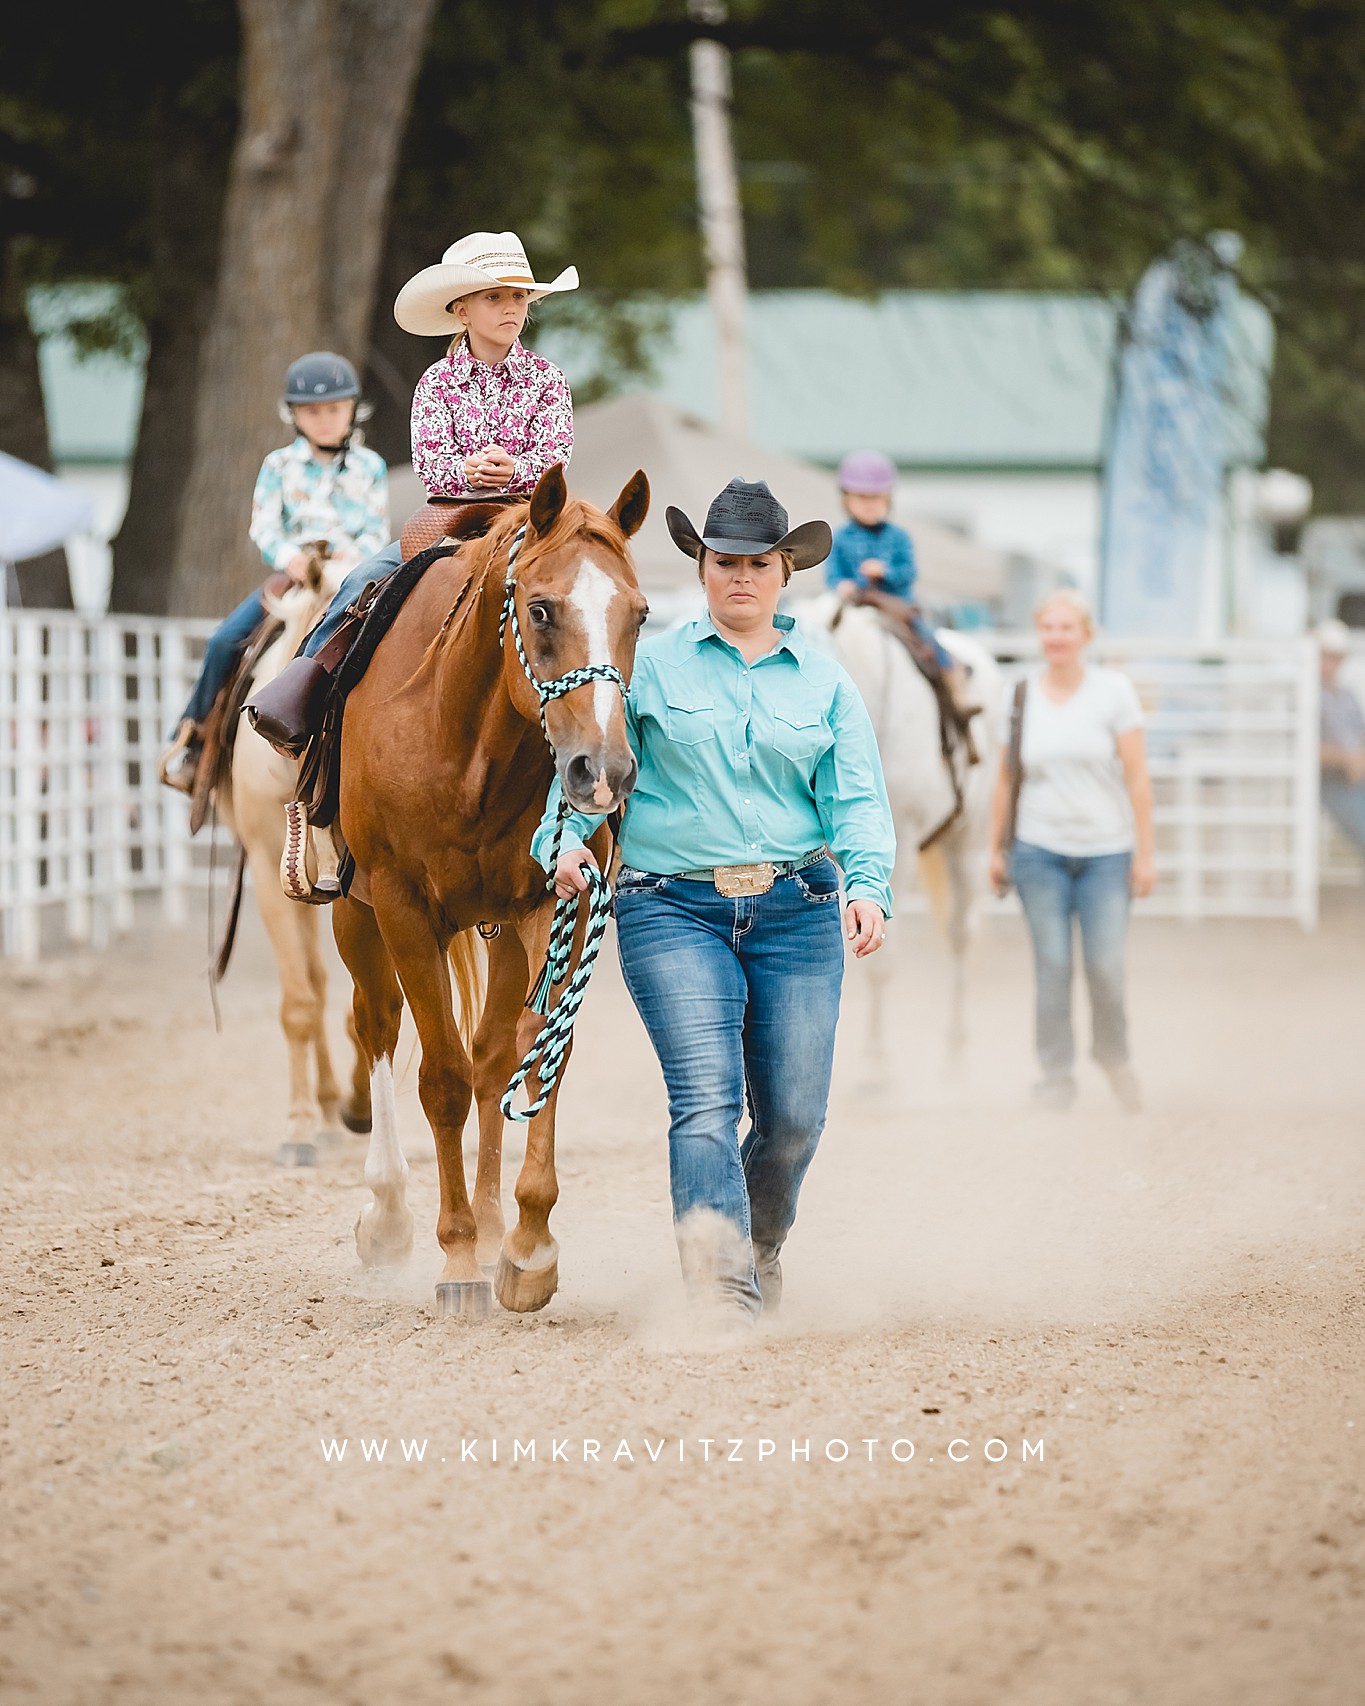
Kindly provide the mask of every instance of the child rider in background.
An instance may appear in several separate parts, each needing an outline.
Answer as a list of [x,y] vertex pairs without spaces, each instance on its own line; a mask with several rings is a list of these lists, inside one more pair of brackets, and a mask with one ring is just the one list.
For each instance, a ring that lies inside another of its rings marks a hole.
[[913,654],[938,670],[960,718],[973,714],[965,671],[942,644],[914,600],[917,572],[913,543],[907,531],[890,520],[896,470],[888,457],[876,451],[858,451],[844,457],[838,476],[847,522],[835,532],[826,574],[829,586],[850,601],[875,605],[901,629]]
[[[305,546],[326,542],[332,562],[348,570],[384,545],[389,532],[386,464],[380,456],[355,441],[360,388],[355,368],[343,357],[326,351],[309,353],[292,362],[286,375],[280,414],[296,433],[292,442],[267,454],[254,489],[250,535],[267,569],[298,579],[306,572]],[[181,791],[192,792],[201,754],[203,725],[265,613],[262,588],[257,588],[221,623],[208,642],[200,674],[160,767],[161,781]]]

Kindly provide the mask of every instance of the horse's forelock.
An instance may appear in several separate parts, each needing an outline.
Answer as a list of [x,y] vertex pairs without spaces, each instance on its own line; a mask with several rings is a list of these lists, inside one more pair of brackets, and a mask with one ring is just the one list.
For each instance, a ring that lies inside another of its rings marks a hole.
[[[627,565],[630,561],[627,537],[609,515],[586,501],[570,497],[551,528],[546,534],[533,533],[525,548],[530,559],[568,549],[584,538],[600,544]],[[476,555],[471,566],[476,579],[485,580],[495,568],[500,573],[505,572],[506,552],[513,536],[526,519],[529,506],[518,504],[497,520],[487,534],[475,546]]]

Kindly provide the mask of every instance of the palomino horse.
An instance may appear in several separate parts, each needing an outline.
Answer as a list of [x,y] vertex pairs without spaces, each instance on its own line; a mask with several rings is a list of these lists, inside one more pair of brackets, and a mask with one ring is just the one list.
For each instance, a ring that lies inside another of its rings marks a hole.
[[[217,809],[243,845],[252,876],[256,899],[276,957],[281,989],[280,1019],[288,1045],[290,1086],[286,1136],[275,1157],[282,1166],[315,1165],[317,1132],[336,1130],[339,1117],[354,1129],[364,1130],[363,1119],[342,1109],[325,1030],[326,972],[320,946],[317,908],[294,903],[281,891],[279,871],[284,842],[286,803],[294,797],[298,764],[281,757],[242,719],[235,734],[228,786],[218,792]],[[262,656],[252,677],[253,690],[278,675],[329,603],[342,575],[320,548],[312,548],[306,579],[277,597],[266,596],[270,613],[284,623],[284,631]],[[336,865],[330,837],[318,836],[316,848],[322,870]]]
[[[623,699],[646,610],[626,543],[643,521],[650,497],[643,472],[632,477],[608,515],[569,496],[558,464],[542,476],[529,503],[512,506],[487,535],[428,567],[345,707],[340,774],[340,828],[364,882],[333,910],[337,942],[354,981],[354,1020],[369,1080],[374,1123],[364,1176],[373,1196],[356,1223],[357,1250],[368,1264],[401,1259],[412,1246],[412,1219],[404,1198],[407,1166],[396,1132],[393,1061],[404,997],[413,1014],[422,1052],[418,1091],[435,1140],[441,1194],[436,1236],[446,1256],[437,1291],[438,1312],[476,1316],[492,1309],[491,1264],[498,1301],[515,1312],[541,1309],[557,1289],[557,1246],[548,1223],[558,1193],[554,1156],[555,1091],[531,1121],[516,1191],[518,1219],[505,1233],[501,1202],[502,1094],[542,1021],[525,1006],[531,975],[546,953],[555,901],[529,850],[555,770],[571,807],[599,814],[617,809],[635,784],[636,763],[627,738]],[[472,1097],[478,1102],[479,1147],[473,1203],[467,1191],[461,1138]],[[489,940],[486,998],[473,1024],[475,927]],[[452,966],[470,1039],[467,1047],[452,1007]],[[603,829],[594,846],[604,868],[608,836]]]
[[[938,708],[933,691],[903,646],[870,609],[846,605],[831,592],[792,604],[803,631],[817,644],[836,655],[857,685],[873,721],[897,832],[898,854],[892,885],[898,901],[908,893],[916,863],[936,921],[946,937],[952,958],[948,1043],[950,1057],[957,1057],[965,1043],[965,963],[974,920],[986,893],[992,791],[995,780],[1004,690],[998,664],[983,647],[957,632],[939,631],[939,638],[959,662],[969,667],[973,700],[981,709],[971,728],[980,763],[970,767],[960,751],[954,762],[961,803],[941,751]],[[869,1051],[880,1062],[885,1056],[884,1014],[886,990],[895,959],[883,952],[870,962],[871,1011],[868,1034]]]

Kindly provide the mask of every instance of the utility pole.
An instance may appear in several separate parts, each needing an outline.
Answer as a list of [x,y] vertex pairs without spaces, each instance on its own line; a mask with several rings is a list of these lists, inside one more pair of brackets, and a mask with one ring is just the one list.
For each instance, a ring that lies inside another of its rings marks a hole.
[[[715,329],[718,366],[721,426],[738,437],[747,435],[747,363],[745,325],[747,284],[742,213],[730,120],[732,86],[729,51],[713,39],[699,38],[692,43],[690,51],[693,126],[701,224],[707,268],[707,285]],[[713,25],[723,23],[728,15],[724,0],[689,0],[689,16],[696,22]]]

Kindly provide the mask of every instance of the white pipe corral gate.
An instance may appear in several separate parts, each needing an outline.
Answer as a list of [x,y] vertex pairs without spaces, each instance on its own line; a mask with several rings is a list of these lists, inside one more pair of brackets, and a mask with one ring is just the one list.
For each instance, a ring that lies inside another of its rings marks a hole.
[[[155,761],[182,707],[211,623],[0,609],[0,952],[30,960],[63,941],[99,945],[132,926],[135,895],[157,892],[169,921],[185,918],[189,887],[203,882],[206,847],[191,848],[186,800],[157,784]],[[1151,641],[1097,643],[1095,657],[1130,672],[1144,702],[1156,795],[1160,884],[1144,910],[1190,917],[1284,917],[1315,925],[1319,882],[1318,669],[1314,642],[1233,640],[1213,646]],[[981,635],[1010,670],[1020,668],[1037,651],[1032,635]]]
[[168,920],[185,918],[188,887],[197,875],[188,832],[188,802],[156,781],[156,760],[187,696],[211,623],[132,617],[85,618],[65,612],[0,610],[0,946],[5,954],[32,960],[57,939],[102,946],[112,934],[132,927],[135,894],[159,892]]
[[[1142,911],[1197,919],[1216,917],[1285,917],[1312,929],[1318,917],[1320,813],[1319,778],[1319,662],[1315,640],[1227,639],[1214,644],[1150,639],[1099,639],[1090,652],[1094,660],[1121,669],[1133,679],[1145,710],[1148,755],[1154,786],[1159,886]],[[1034,635],[981,635],[1012,677],[1038,656]]]

